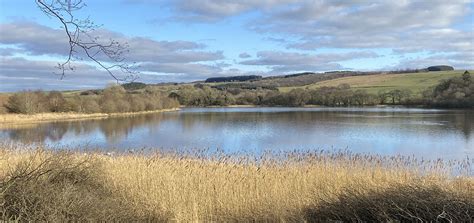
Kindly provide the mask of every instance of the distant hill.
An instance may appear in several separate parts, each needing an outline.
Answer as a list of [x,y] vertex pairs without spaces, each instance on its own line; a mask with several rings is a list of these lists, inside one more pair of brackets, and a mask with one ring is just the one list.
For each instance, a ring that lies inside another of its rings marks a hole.
[[[214,88],[221,89],[264,89],[286,91],[296,88],[308,88],[312,89],[324,86],[336,86],[340,84],[347,84],[351,85],[353,89],[363,89],[375,94],[380,90],[390,90],[403,88],[418,92],[432,86],[436,85],[440,80],[462,74],[462,71],[452,71],[453,67],[445,65],[438,65],[422,69],[404,70],[381,72],[337,71],[332,71],[321,73],[307,72],[265,77],[258,75],[250,75],[223,77],[215,77],[209,78],[204,81],[199,81],[188,83],[169,83],[153,84],[153,86],[166,86],[198,83],[207,84]],[[126,89],[140,89],[147,85],[141,83],[125,84]],[[431,71],[441,71],[439,72],[429,72]]]
[[365,72],[343,71],[336,72],[316,73],[309,72],[277,76],[266,77],[260,80],[251,83],[258,86],[275,87],[280,87],[301,86],[308,85],[322,81],[340,78],[343,77],[356,76],[371,75],[376,74],[381,72]]

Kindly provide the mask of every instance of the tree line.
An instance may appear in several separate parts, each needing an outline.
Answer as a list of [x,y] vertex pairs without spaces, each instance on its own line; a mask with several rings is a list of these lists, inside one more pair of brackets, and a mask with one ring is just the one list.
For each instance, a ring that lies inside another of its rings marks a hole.
[[196,87],[190,86],[185,86],[170,94],[170,96],[179,100],[180,104],[188,106],[215,106],[238,105],[284,106],[324,105],[325,106],[358,106],[384,104],[402,104],[409,103],[411,99],[411,91],[407,90],[401,90],[383,91],[378,94],[370,94],[363,90],[355,90],[345,83],[336,87],[322,87],[314,90],[308,89],[296,88],[288,92],[281,92],[277,90],[271,90],[263,88],[251,89],[244,89],[236,88],[228,89],[214,88],[207,86]]
[[404,105],[408,105],[432,107],[461,108],[474,108],[474,82],[471,75],[467,71],[460,77],[456,77],[441,81],[438,85],[419,94],[415,94],[407,89],[382,90],[375,94],[363,90],[351,88],[347,83],[333,87],[323,87],[315,89],[296,88],[288,92],[281,92],[273,88],[243,88],[228,86],[224,87],[199,84],[194,85],[182,85],[172,92],[160,90],[149,86],[136,91],[136,86],[131,87],[132,90],[126,90],[123,86],[115,85],[102,90],[95,90],[85,91],[80,94],[66,95],[60,92],[28,91],[19,92],[10,96],[4,104],[6,111],[12,113],[32,114],[47,112],[112,113],[148,111],[178,107],[179,105],[190,106],[216,106],[239,105],[274,106],[291,106],[295,107],[309,105],[318,105],[335,107],[340,106]]
[[426,99],[425,104],[435,107],[462,108],[474,108],[474,81],[471,74],[467,71],[460,77],[456,77],[441,81],[440,84],[424,93],[424,98]]
[[141,92],[128,92],[121,86],[115,85],[90,95],[69,95],[56,91],[47,92],[41,91],[24,91],[16,93],[10,96],[4,105],[8,112],[12,113],[31,114],[49,112],[67,112],[90,113],[118,113],[148,111],[178,107],[179,103],[165,94],[152,88],[148,88]]
[[208,78],[204,81],[207,83],[220,82],[225,82],[244,81],[249,81],[258,80],[262,79],[262,76],[254,75],[243,75],[245,76],[240,76],[222,77],[216,77]]
[[357,106],[380,105],[417,105],[435,107],[465,107],[469,108],[474,106],[474,88],[472,79],[470,74],[467,72],[461,77],[457,77],[445,80],[435,87],[422,92],[421,96],[416,94],[408,89],[404,89],[382,90],[375,94],[363,90],[351,88],[349,84],[344,84],[334,87],[323,87],[316,89],[310,89],[296,88],[288,92],[281,92],[275,89],[267,88],[254,88],[256,89],[234,87],[210,86],[199,84],[192,86],[183,86],[172,92],[169,96],[177,99],[182,105],[189,106],[215,106],[238,105],[279,106],[299,106],[312,105],[335,106]]

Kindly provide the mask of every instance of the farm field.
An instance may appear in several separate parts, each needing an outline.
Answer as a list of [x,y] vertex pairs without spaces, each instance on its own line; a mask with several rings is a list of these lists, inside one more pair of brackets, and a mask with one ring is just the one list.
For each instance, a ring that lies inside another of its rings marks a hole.
[[284,87],[278,88],[284,93],[296,88],[301,88],[316,89],[324,86],[333,87],[343,84],[349,84],[353,90],[358,90],[360,89],[365,90],[369,93],[377,93],[382,90],[407,89],[411,90],[414,93],[419,93],[428,88],[437,85],[441,80],[463,75],[464,70],[457,70],[453,71],[428,72],[418,73],[394,74],[382,74],[362,76],[345,77],[326,81],[319,82],[301,87]]

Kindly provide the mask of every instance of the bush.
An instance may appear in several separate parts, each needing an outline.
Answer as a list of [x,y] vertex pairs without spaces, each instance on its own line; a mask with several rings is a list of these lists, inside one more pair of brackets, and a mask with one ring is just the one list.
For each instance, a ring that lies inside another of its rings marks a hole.
[[87,96],[77,96],[79,95],[66,99],[67,103],[69,106],[71,111],[72,111],[80,113],[97,113],[101,112],[101,109],[95,97]]
[[445,80],[443,80],[432,90],[430,99],[429,104],[439,107],[459,107],[470,108],[474,107],[474,82],[469,72],[465,73],[460,77],[455,77]]
[[31,92],[33,91],[24,91],[22,92],[16,93],[9,97],[6,107],[8,111],[13,113],[30,114],[45,112],[48,110],[47,100],[46,96],[43,92],[39,91]]
[[146,105],[145,103],[146,99],[141,96],[143,95],[129,95],[127,99],[130,105],[130,111],[134,112],[145,111],[146,109]]
[[0,114],[6,113],[8,112],[7,107],[6,108],[8,102],[9,96],[5,95],[0,95]]
[[[7,102],[4,106],[0,97],[0,105],[12,113],[34,114],[44,112],[65,112],[72,111],[82,113],[97,113],[101,112],[108,113],[118,113],[148,111],[162,109],[174,108],[179,107],[179,103],[176,99],[165,96],[159,91],[152,89],[148,89],[143,92],[137,92],[134,94],[127,92],[122,86],[116,85],[112,85],[103,90],[101,95],[86,95],[82,94],[66,98],[61,92],[53,91],[47,94],[43,92],[39,91],[34,92],[28,91],[16,93],[8,98]],[[228,98],[223,96],[223,100],[227,103]]]
[[66,100],[61,92],[53,91],[47,94],[41,91],[37,91],[33,92],[29,91],[22,92],[16,93],[14,95],[10,96],[6,105],[5,106],[9,112],[13,113],[32,114],[46,112],[63,112],[74,111],[75,109],[74,100]]
[[51,112],[62,112],[71,111],[70,104],[68,104],[64,97],[62,93],[57,91],[53,91],[49,93],[47,97],[48,105],[48,110]]
[[100,107],[101,108],[101,112],[106,113],[115,113],[117,111],[117,107],[114,101],[110,100],[106,101],[101,102]]
[[127,113],[125,112],[130,112],[130,108],[131,108],[129,101],[125,100],[126,99],[123,99],[115,101],[115,105],[116,111],[114,112]]
[[133,94],[128,94],[122,86],[111,86],[106,88],[100,98],[99,101],[100,110],[105,113],[128,112],[150,111],[155,110],[173,108],[179,107],[178,101],[172,98],[163,95],[162,93],[151,88],[146,88],[145,93]]
[[92,99],[83,99],[81,100],[82,104],[81,103],[82,108],[81,112],[86,113],[98,113],[102,110],[101,109],[97,101],[98,100]]
[[119,110],[123,110],[127,107],[130,107],[124,104],[126,103],[121,101],[123,101],[125,97],[126,91],[122,86],[118,85],[113,85],[108,87],[103,91],[103,92],[99,100],[99,104],[101,108],[101,111],[105,113],[112,113],[119,112]]
[[114,194],[104,186],[101,180],[103,176],[98,167],[98,161],[91,161],[86,157],[81,160],[66,153],[50,154],[44,154],[44,152],[36,152],[41,154],[32,155],[29,159],[19,163],[8,173],[6,177],[0,180],[0,204],[2,204],[0,219],[24,222],[67,222],[112,221],[156,221],[164,219],[157,219],[145,214],[137,214],[120,195]]

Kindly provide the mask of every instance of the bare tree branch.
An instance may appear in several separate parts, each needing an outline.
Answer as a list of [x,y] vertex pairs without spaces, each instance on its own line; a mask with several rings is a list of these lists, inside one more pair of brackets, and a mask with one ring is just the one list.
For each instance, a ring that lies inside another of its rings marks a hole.
[[[38,7],[48,16],[52,18],[58,19],[61,23],[67,36],[69,44],[69,50],[67,58],[64,62],[58,64],[57,68],[60,70],[61,80],[68,70],[73,71],[75,68],[73,64],[73,60],[83,60],[79,55],[83,55],[103,69],[118,82],[121,81],[133,81],[137,79],[138,72],[133,70],[133,66],[125,62],[124,54],[128,52],[128,44],[111,39],[104,43],[99,36],[93,36],[91,33],[100,27],[90,20],[89,18],[80,20],[75,18],[73,12],[83,8],[87,5],[81,0],[35,0]],[[127,74],[123,77],[120,77],[115,74],[115,70]]]

